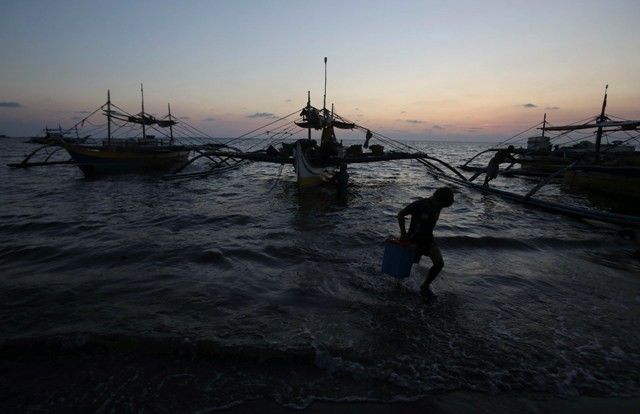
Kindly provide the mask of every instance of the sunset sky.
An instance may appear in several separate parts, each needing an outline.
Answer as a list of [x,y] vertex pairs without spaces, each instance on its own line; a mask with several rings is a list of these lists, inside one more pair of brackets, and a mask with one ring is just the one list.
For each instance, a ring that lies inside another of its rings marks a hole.
[[337,112],[370,128],[402,139],[501,139],[541,121],[544,111],[554,124],[581,119],[598,112],[605,84],[610,84],[608,113],[627,118],[640,119],[640,0],[618,1],[333,1],[313,2],[289,1],[4,1],[0,7],[0,134],[25,136],[37,134],[46,124],[68,126],[103,103],[109,88],[114,102],[132,112],[138,111],[140,82],[144,82],[147,111],[162,116],[169,101],[175,113],[214,136],[232,137],[304,106],[308,89],[316,106],[322,106],[324,56],[328,56],[328,102],[335,103]]

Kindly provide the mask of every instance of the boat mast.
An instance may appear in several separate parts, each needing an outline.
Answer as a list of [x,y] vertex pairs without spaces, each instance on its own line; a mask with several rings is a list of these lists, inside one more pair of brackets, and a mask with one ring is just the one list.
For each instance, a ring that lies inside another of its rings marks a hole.
[[143,85],[141,82],[141,91],[142,105],[141,103],[142,111],[141,116],[142,122],[143,140],[146,139],[145,117],[144,104],[144,100]]
[[545,136],[546,124],[546,119],[547,115],[545,112],[543,120],[542,133],[542,137],[544,140]]
[[108,88],[107,107],[107,111],[108,127],[107,134],[108,132],[107,140],[108,144],[111,144],[111,106],[110,95],[110,91]]
[[324,57],[325,71],[324,93],[323,106],[323,110],[326,109],[326,95],[327,77],[327,57]]
[[[600,158],[600,152],[601,142],[603,131],[603,127],[598,125],[596,140],[595,157],[595,161],[598,162]],[[601,111],[600,116],[597,118],[596,123],[601,123],[605,121],[605,112],[607,100],[608,83],[605,88],[605,92]]]
[[170,132],[170,144],[173,144],[174,140],[173,133],[172,122],[171,124],[172,119],[170,107],[170,103],[168,103],[168,117],[170,122],[169,126]]
[[309,117],[311,105],[310,102],[310,91],[308,91],[308,95],[307,110],[307,122],[309,126],[308,127],[308,140],[311,140],[311,127]]

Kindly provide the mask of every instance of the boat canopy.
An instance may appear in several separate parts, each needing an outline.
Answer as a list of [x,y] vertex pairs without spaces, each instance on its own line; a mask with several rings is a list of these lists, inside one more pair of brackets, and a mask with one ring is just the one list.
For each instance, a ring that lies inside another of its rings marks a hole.
[[177,122],[173,120],[164,120],[158,119],[148,114],[144,113],[140,113],[136,115],[127,115],[117,111],[111,110],[112,111],[104,110],[104,115],[106,116],[110,115],[112,118],[127,122],[144,125],[157,125],[164,128],[172,126],[177,124]]
[[299,115],[303,117],[303,120],[295,122],[295,124],[302,128],[312,128],[318,130],[328,126],[332,126],[339,129],[351,129],[355,128],[355,124],[341,121],[337,119],[332,113],[325,109],[321,110],[311,106],[308,106],[303,108]]

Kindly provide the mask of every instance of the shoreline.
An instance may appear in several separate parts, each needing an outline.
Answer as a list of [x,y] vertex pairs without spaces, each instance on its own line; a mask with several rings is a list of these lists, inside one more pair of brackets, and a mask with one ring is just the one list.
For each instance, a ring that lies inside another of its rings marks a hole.
[[405,413],[501,413],[577,413],[585,414],[606,413],[636,413],[640,408],[640,397],[594,397],[586,396],[566,397],[549,394],[519,392],[490,394],[470,391],[453,391],[426,396],[413,401],[379,402],[347,402],[315,401],[305,408],[298,408],[283,406],[270,399],[261,399],[249,401],[227,408],[210,411],[234,414],[254,413],[279,414],[296,412],[310,414],[323,414],[327,413],[348,414],[364,413],[383,414],[400,412]]

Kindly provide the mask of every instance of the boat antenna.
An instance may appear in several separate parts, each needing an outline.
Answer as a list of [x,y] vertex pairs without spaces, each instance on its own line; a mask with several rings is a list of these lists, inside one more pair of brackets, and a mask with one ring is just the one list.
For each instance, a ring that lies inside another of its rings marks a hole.
[[542,137],[544,140],[545,136],[546,124],[546,119],[547,115],[545,112],[544,115],[542,129]]
[[170,122],[169,124],[170,134],[170,144],[173,144],[174,140],[173,133],[172,122],[171,124],[172,119],[170,105],[170,103],[168,103],[168,118]]
[[[596,141],[595,156],[595,161],[598,162],[600,158],[600,152],[601,142],[603,131],[603,125],[599,125],[597,131]],[[605,87],[605,92],[602,105],[601,112],[596,122],[598,125],[604,122],[606,117],[605,114],[607,99],[608,83]]]
[[327,57],[324,57],[325,74],[324,90],[324,96],[323,105],[323,109],[326,109],[326,95],[327,77]]
[[108,88],[107,97],[107,111],[108,127],[107,134],[108,132],[107,140],[108,144],[111,144],[111,106],[110,95],[110,91]]
[[144,100],[143,84],[141,82],[141,95],[142,103],[141,101],[142,113],[141,111],[142,124],[143,140],[146,139],[145,119]]

